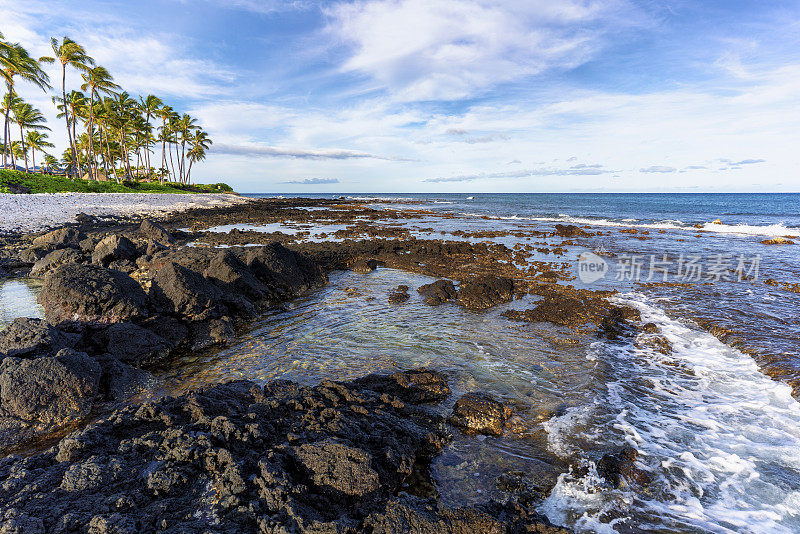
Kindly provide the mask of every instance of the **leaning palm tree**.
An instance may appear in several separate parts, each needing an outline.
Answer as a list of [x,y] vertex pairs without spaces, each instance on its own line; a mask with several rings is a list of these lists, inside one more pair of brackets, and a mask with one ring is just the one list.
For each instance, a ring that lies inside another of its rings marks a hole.
[[[97,66],[86,71],[82,76],[84,82],[81,86],[81,89],[90,93],[88,130],[89,138],[93,138],[93,110],[96,94],[99,98],[99,93],[112,93],[120,87],[113,82],[113,78],[106,68],[101,66]],[[96,170],[94,165],[93,150],[93,144],[90,141],[88,158],[89,164],[90,174],[94,179]]]
[[164,104],[159,98],[151,94],[144,97],[140,97],[140,108],[144,116],[144,120],[146,124],[147,136],[144,141],[145,155],[145,165],[147,169],[148,177],[150,172],[150,145],[153,138],[152,135],[152,126],[150,122],[151,117],[155,117],[159,110]]
[[[81,72],[85,72],[91,68],[95,63],[93,59],[88,55],[83,47],[65,35],[60,42],[55,38],[51,38],[51,47],[55,56],[51,58],[42,58],[49,62],[58,61],[62,67],[62,102],[67,100],[66,87],[65,85],[67,65]],[[67,129],[68,139],[70,150],[75,158],[77,158],[73,135],[70,129],[70,122],[69,111],[65,109],[64,116]]]
[[[23,80],[30,82],[44,90],[50,88],[48,75],[42,69],[38,61],[29,55],[26,49],[17,43],[6,43],[0,49],[0,75],[6,83],[7,93],[15,93],[14,89],[16,76]],[[10,132],[9,121],[10,107],[4,107],[4,129],[3,164],[6,165]]]
[[20,101],[13,107],[13,116],[14,122],[18,125],[20,134],[25,163],[25,173],[29,172],[25,132],[30,131],[50,129],[44,124],[46,121],[40,110],[25,102]]
[[187,183],[191,184],[191,173],[193,162],[204,160],[206,156],[206,152],[213,143],[210,139],[205,131],[198,129],[190,139],[190,148],[187,154],[189,160],[189,164],[186,179]]
[[36,170],[35,159],[35,155],[37,151],[44,153],[45,148],[54,148],[53,143],[49,142],[47,134],[36,130],[31,130],[26,133],[25,140],[27,145],[27,149],[31,151],[32,159],[32,166],[34,173]]
[[55,156],[48,154],[44,154],[44,165],[46,169],[49,174],[53,174],[54,169],[58,164],[58,160]]
[[168,122],[171,118],[173,114],[173,109],[167,105],[162,105],[156,112],[156,116],[162,119],[162,126],[159,128],[160,134],[158,138],[162,143],[162,163],[161,168],[167,170],[167,172],[162,174],[160,181],[163,185],[165,178],[169,173],[166,160],[166,144],[170,136],[170,131]]

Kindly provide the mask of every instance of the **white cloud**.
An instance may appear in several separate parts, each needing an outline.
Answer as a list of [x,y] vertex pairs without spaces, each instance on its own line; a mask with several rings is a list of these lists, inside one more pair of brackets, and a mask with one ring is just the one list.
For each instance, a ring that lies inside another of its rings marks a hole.
[[675,167],[658,165],[648,167],[639,169],[640,172],[645,173],[673,173],[677,170]]
[[351,3],[341,3],[325,10],[331,21],[328,30],[339,40],[352,46],[353,54],[343,65],[343,70],[367,73],[385,87],[398,99],[409,101],[434,100],[451,100],[468,97],[500,83],[513,81],[554,68],[566,69],[580,64],[595,54],[602,45],[602,37],[613,23],[617,29],[637,19],[636,11],[630,6],[627,20],[616,16],[623,1],[539,0],[516,0],[501,2],[490,0],[370,0]]
[[214,145],[214,152],[218,154],[253,157],[283,157],[303,159],[321,160],[328,159],[362,159],[367,158],[388,160],[388,158],[373,154],[351,150],[337,149],[325,149],[313,150],[286,148],[256,144],[237,145],[221,144]]

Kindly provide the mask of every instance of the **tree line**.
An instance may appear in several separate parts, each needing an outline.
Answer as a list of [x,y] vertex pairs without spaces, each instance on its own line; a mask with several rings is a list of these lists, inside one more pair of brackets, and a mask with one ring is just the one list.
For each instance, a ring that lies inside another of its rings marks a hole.
[[[0,79],[5,83],[6,91],[2,98],[3,126],[2,165],[6,167],[24,166],[26,172],[36,169],[36,156],[41,154],[40,169],[50,173],[62,172],[72,177],[84,177],[95,180],[113,178],[120,182],[124,179],[157,179],[161,182],[174,181],[186,184],[191,183],[192,165],[205,159],[212,142],[193,116],[178,113],[155,95],[133,96],[117,85],[108,70],[95,62],[81,45],[68,37],[51,39],[52,56],[33,58],[21,44],[6,41],[0,32]],[[51,97],[66,128],[68,147],[59,159],[46,151],[54,146],[46,132],[50,130],[41,111],[23,100],[15,90],[18,83],[30,83],[46,91],[54,89],[42,65],[55,63],[61,66],[60,95]],[[66,78],[68,69],[79,72],[82,82],[79,88],[67,89]]]

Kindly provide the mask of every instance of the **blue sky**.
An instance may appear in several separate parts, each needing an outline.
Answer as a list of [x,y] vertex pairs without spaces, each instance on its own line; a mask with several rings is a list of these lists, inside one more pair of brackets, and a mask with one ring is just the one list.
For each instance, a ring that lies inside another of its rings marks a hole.
[[[79,42],[131,93],[156,93],[175,108],[198,117],[215,142],[208,159],[192,173],[196,181],[225,181],[246,192],[415,192],[660,191],[800,191],[800,1],[473,0],[376,0],[337,2],[254,0],[81,0],[0,0],[0,32],[43,56],[51,36],[68,35]],[[21,93],[48,114],[59,147],[63,136],[48,96],[29,87]]]

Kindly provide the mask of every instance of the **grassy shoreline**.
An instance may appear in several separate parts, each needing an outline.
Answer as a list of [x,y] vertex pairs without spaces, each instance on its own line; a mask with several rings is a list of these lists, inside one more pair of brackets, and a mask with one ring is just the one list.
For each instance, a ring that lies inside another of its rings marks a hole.
[[120,184],[115,181],[101,182],[79,179],[72,180],[66,177],[35,173],[26,173],[14,170],[0,169],[0,193],[24,194],[29,193],[52,193],[71,192],[94,193],[234,193],[232,188],[225,183],[187,185],[174,182],[167,182],[163,184],[125,180]]

